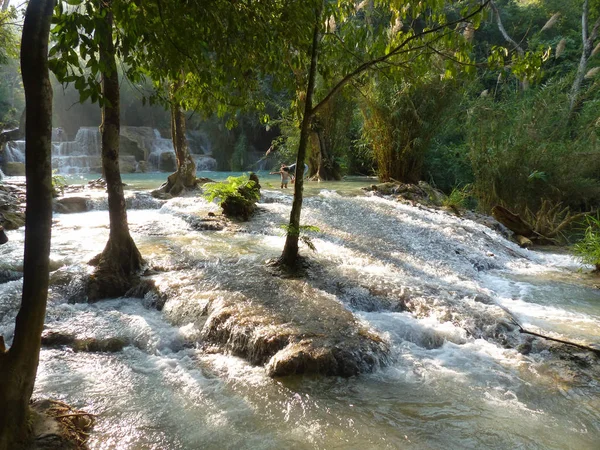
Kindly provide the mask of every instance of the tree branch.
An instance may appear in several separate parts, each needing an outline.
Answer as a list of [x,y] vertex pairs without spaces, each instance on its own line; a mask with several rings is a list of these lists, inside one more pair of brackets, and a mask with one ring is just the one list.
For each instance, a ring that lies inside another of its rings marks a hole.
[[500,12],[493,1],[490,1],[490,6],[495,13],[497,20],[497,25],[499,30],[503,36],[505,40],[509,42],[519,54],[520,56],[524,56],[524,51],[520,45],[509,36],[504,27],[500,16]]
[[[402,53],[402,49],[415,40],[442,30],[466,21],[475,16],[485,9],[492,0],[485,0],[476,10],[469,14],[454,21],[446,23],[414,35],[407,38],[388,53],[378,58],[365,62],[359,66],[353,71],[344,76],[329,92],[312,110],[310,115],[313,115],[317,112],[344,86],[355,77],[377,64],[385,61],[392,57]],[[414,49],[408,49],[409,52]]]

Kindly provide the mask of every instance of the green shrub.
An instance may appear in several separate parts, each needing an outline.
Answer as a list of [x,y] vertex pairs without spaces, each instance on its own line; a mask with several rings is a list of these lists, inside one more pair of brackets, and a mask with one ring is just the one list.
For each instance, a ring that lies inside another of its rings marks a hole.
[[209,201],[217,200],[218,204],[222,207],[224,215],[231,217],[235,217],[244,220],[248,220],[255,210],[255,204],[260,198],[260,186],[258,183],[258,179],[255,174],[245,175],[237,177],[228,177],[226,181],[210,183],[205,184],[203,196]]
[[600,213],[595,216],[587,216],[583,224],[585,229],[583,238],[573,246],[574,254],[584,263],[594,265],[597,271],[600,271]]
[[58,195],[62,195],[64,194],[64,190],[67,185],[65,178],[61,175],[57,174],[57,170],[56,169],[52,171],[52,181],[53,197],[58,197]]
[[452,189],[451,193],[443,200],[442,204],[447,207],[459,209],[468,208],[470,205],[472,186],[471,185],[467,185],[461,188],[456,187]]

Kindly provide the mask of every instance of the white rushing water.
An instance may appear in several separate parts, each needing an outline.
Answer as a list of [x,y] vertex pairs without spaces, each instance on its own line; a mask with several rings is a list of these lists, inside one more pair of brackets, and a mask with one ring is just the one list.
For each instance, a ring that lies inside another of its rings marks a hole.
[[[304,200],[303,222],[321,228],[312,238],[317,249],[301,296],[319,292],[343,303],[392,344],[392,364],[372,374],[349,378],[296,377],[274,380],[266,377],[264,370],[235,357],[203,351],[198,339],[200,323],[173,324],[165,319],[165,312],[214,294],[255,296],[274,295],[288,283],[261,269],[267,259],[280,255],[284,240],[280,226],[289,218],[292,197],[279,191],[266,191],[258,214],[236,232],[194,231],[189,218],[219,209],[199,198],[173,199],[158,209],[128,211],[133,236],[146,260],[167,270],[154,277],[160,288],[171,295],[162,313],[146,306],[142,299],[115,299],[93,304],[68,304],[69,288],[53,287],[49,298],[47,328],[86,338],[119,337],[129,344],[118,353],[78,353],[66,348],[43,348],[35,395],[56,397],[99,416],[89,444],[92,449],[258,449],[511,448],[597,449],[600,438],[600,393],[598,359],[584,352],[569,353],[518,334],[500,306],[508,309],[528,328],[591,345],[600,343],[600,293],[570,256],[522,250],[485,226],[446,214],[377,197],[341,195],[329,189]],[[108,212],[98,210],[85,213],[54,216],[51,268],[76,273],[87,270],[84,263],[104,248],[108,233]],[[21,280],[0,283],[0,333],[10,338],[19,301]],[[10,242],[0,248],[0,270],[13,274],[22,268],[23,230],[8,232]]]

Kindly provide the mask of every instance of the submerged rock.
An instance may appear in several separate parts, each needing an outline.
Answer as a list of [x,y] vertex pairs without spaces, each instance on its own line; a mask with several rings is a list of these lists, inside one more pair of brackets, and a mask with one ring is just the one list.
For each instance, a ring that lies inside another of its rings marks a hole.
[[56,347],[67,346],[78,352],[107,352],[112,353],[120,351],[129,344],[126,339],[117,337],[103,339],[93,338],[77,338],[76,336],[56,331],[45,331],[42,335],[42,345],[48,347]]
[[[331,295],[311,288],[299,280],[286,280],[292,285],[290,289],[311,290],[310,294],[294,295],[292,291],[272,296],[247,296],[239,292],[218,291],[210,294],[208,298],[190,303],[187,298],[168,301],[163,313],[173,322],[181,325],[192,322],[199,330],[202,341],[208,351],[227,352],[245,359],[254,365],[264,365],[270,377],[300,374],[315,374],[346,377],[370,372],[388,363],[389,344],[379,335],[371,330]],[[263,284],[265,291],[271,288]]]

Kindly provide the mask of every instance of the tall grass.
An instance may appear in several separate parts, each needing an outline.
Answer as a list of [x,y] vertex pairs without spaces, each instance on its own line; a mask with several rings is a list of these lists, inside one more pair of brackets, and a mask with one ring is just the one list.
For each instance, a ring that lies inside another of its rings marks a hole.
[[535,212],[541,207],[543,200],[562,204],[576,210],[585,210],[600,201],[600,150],[597,144],[597,128],[585,126],[580,122],[591,119],[589,114],[578,117],[576,125],[568,122],[567,80],[558,80],[526,94],[516,94],[502,101],[485,98],[477,99],[467,115],[467,141],[474,178],[473,191],[482,208],[489,211],[495,204],[500,204],[522,214],[529,210]]

